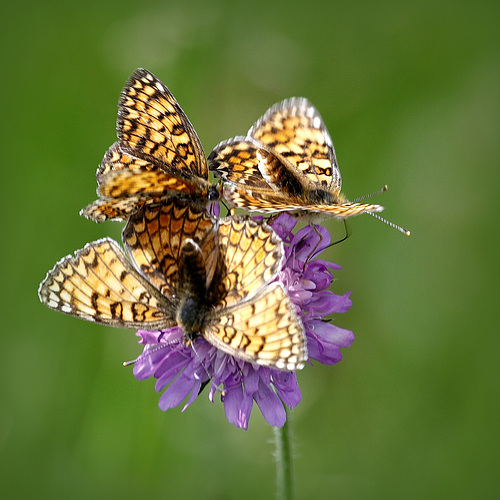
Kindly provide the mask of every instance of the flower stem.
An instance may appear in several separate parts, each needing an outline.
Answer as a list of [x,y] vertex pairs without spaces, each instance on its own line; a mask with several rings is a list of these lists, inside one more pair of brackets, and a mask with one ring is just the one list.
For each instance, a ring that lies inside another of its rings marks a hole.
[[291,430],[289,420],[289,415],[287,415],[287,419],[282,428],[274,427],[276,454],[277,493],[277,500],[291,500],[294,498],[293,491],[293,468],[292,457]]

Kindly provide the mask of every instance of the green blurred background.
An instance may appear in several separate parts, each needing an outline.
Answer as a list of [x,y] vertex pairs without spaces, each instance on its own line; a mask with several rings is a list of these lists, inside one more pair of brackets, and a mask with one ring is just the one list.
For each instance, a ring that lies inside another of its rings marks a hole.
[[[272,431],[255,408],[247,432],[227,424],[221,403],[210,404],[205,394],[183,414],[178,408],[162,414],[152,381],[138,382],[121,363],[140,352],[132,332],[115,331],[52,312],[37,301],[37,285],[59,258],[106,234],[119,239],[121,224],[96,225],[77,216],[79,209],[95,198],[95,169],[115,137],[116,104],[122,87],[135,67],[147,67],[168,85],[193,123],[208,153],[219,141],[243,133],[273,103],[294,95],[306,96],[318,107],[334,139],[347,197],[355,198],[389,184],[390,191],[375,200],[387,207],[384,216],[413,230],[409,238],[365,215],[351,221],[352,236],[327,255],[341,266],[332,289],[340,294],[352,290],[353,308],[335,319],[338,325],[353,330],[357,339],[338,366],[310,366],[298,374],[304,400],[292,414],[296,498],[496,498],[500,491],[498,281],[498,171],[500,118],[499,3],[491,1],[460,2],[442,1],[321,2],[121,1],[49,2],[19,3],[3,8],[2,51],[2,257],[2,335],[0,441],[1,445],[0,488],[11,498],[204,498],[272,498],[274,490]],[[331,220],[326,224],[334,236],[342,235],[342,224]]]

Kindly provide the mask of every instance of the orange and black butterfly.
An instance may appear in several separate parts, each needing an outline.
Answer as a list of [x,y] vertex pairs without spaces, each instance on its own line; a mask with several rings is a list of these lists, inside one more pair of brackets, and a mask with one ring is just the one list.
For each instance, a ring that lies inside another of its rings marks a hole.
[[209,173],[204,151],[201,143],[191,123],[173,95],[164,84],[146,69],[138,69],[132,75],[122,91],[118,106],[117,133],[119,140],[112,145],[105,155],[97,171],[98,193],[100,199],[87,206],[81,211],[81,215],[98,222],[109,219],[120,220],[126,219],[139,208],[145,204],[161,202],[173,194],[192,198],[205,202],[217,200],[219,196],[218,186],[211,184],[208,179]]
[[382,211],[383,207],[379,205],[347,201],[341,193],[341,177],[332,140],[318,110],[306,98],[291,98],[274,105],[251,127],[246,136],[239,136],[222,142],[216,146],[208,158],[210,169],[224,181],[223,195],[230,205],[248,210],[267,213],[287,211],[297,216],[306,217],[315,222],[328,217],[345,218],[363,213],[373,213]]
[[282,283],[275,281],[285,259],[283,243],[270,226],[244,216],[215,219],[200,205],[175,196],[162,204],[144,206],[131,215],[123,232],[123,241],[128,257],[113,240],[106,238],[89,243],[83,248],[59,261],[40,285],[39,296],[42,303],[54,310],[105,325],[154,331],[180,326],[187,341],[193,342],[199,335],[220,350],[241,360],[286,371],[301,369],[307,359],[307,341],[303,325]]

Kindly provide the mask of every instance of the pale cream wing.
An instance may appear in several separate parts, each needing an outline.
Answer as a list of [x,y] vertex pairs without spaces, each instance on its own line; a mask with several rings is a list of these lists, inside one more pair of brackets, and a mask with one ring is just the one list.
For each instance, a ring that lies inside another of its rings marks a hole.
[[90,321],[117,327],[130,328],[157,329],[169,327],[175,325],[171,304],[135,270],[116,243],[108,237],[88,244],[83,249],[76,251],[74,256],[69,255],[56,264],[39,287],[40,301],[52,309]]
[[285,371],[293,371],[302,368],[307,358],[307,346],[305,333],[301,320],[296,314],[294,306],[280,283],[273,283],[249,299],[226,309],[215,311],[213,319],[202,333],[206,340],[219,349],[242,360]]
[[209,291],[216,294],[218,303],[224,306],[229,306],[245,299],[255,294],[263,287],[275,279],[283,264],[284,252],[282,241],[270,226],[262,221],[256,221],[247,217],[238,217],[234,216],[219,220],[218,228],[218,239],[219,257],[218,278],[217,283],[213,283]]

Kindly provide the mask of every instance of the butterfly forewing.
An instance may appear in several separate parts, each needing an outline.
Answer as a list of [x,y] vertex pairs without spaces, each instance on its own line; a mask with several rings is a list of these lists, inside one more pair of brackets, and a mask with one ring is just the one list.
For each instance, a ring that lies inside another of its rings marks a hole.
[[271,227],[264,223],[255,221],[245,217],[234,217],[223,219],[219,222],[218,233],[219,256],[222,266],[222,270],[219,282],[225,291],[222,295],[220,305],[229,306],[257,293],[270,282],[275,279],[282,266],[284,255],[283,244]]
[[170,327],[175,324],[171,314],[171,304],[138,273],[128,261],[116,243],[112,240],[106,238],[88,244],[82,249],[64,258],[49,272],[39,288],[39,296],[42,303],[55,310],[91,321],[118,327],[154,329]]
[[295,311],[294,307],[280,283],[274,283],[269,286],[261,289],[258,294],[240,303],[221,311],[207,328],[205,336],[208,341],[223,351],[240,359],[282,370],[294,370],[302,368],[307,356],[307,350],[306,339],[303,326]]
[[311,181],[316,184],[340,191],[341,185],[341,178],[336,159],[332,140],[324,123],[317,109],[306,98],[293,98],[281,102],[270,108],[249,130],[248,135],[263,143],[271,151],[277,153]]
[[119,110],[117,124],[118,136],[133,151],[140,157],[150,159],[159,163],[167,168],[174,168],[188,174],[208,179],[208,170],[202,145],[192,125],[173,95],[164,84],[151,73],[144,69],[138,69],[133,74],[123,89],[119,103]]

